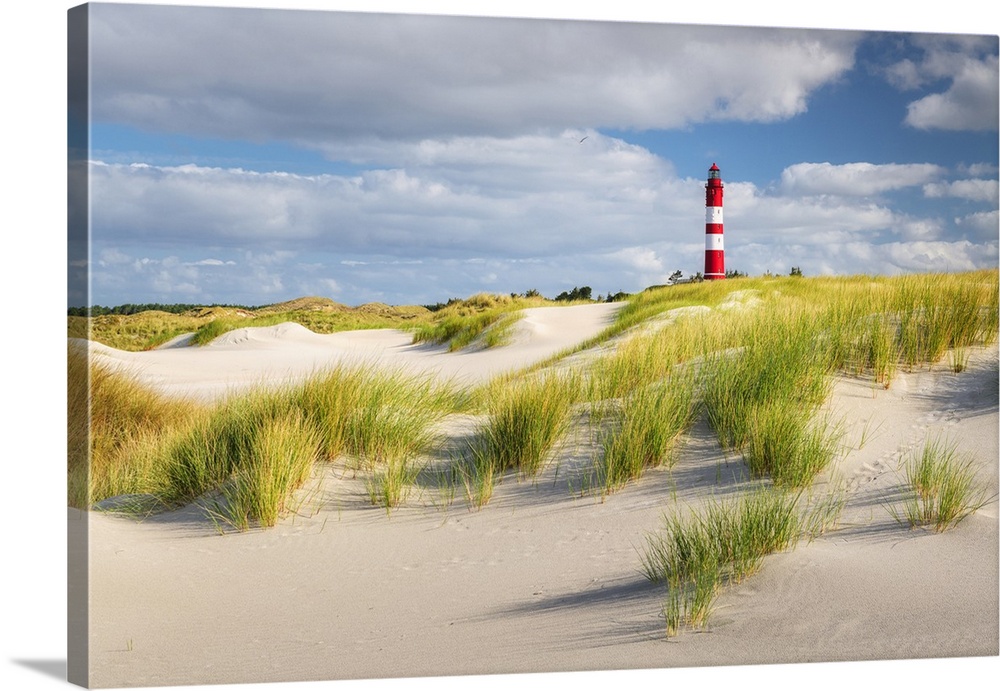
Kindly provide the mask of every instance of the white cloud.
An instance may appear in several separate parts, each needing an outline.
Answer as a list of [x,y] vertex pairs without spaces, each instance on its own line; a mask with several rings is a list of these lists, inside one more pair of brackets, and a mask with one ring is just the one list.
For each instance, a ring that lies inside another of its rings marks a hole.
[[941,166],[930,164],[876,164],[861,162],[835,165],[828,162],[820,163],[800,163],[787,167],[782,173],[781,179],[782,191],[787,194],[873,196],[889,191],[922,185],[943,175],[945,171]]
[[912,60],[907,58],[887,67],[884,72],[885,76],[889,83],[898,89],[903,90],[912,90],[920,87],[923,81],[918,64]]
[[998,113],[998,74],[996,57],[990,60],[965,65],[961,72],[955,76],[951,86],[944,92],[929,95],[909,104],[905,123],[919,129],[931,129],[987,131],[997,129]]
[[811,92],[843,75],[853,64],[855,47],[862,34],[844,32],[655,24],[333,13],[271,13],[255,10],[117,5],[96,5],[90,14],[94,117],[144,128],[259,140],[277,139],[319,146],[326,142],[372,136],[413,141],[444,134],[509,136],[518,133],[568,127],[674,128],[695,122],[726,120],[773,122],[805,112]]
[[99,253],[98,266],[111,266],[127,264],[131,262],[132,258],[115,248],[109,248]]
[[[575,133],[549,137],[523,136],[503,140],[495,137],[430,140],[397,148],[402,164],[389,169],[371,169],[352,176],[321,175],[310,176],[191,166],[163,167],[95,163],[92,167],[93,224],[105,241],[151,241],[215,247],[260,247],[262,251],[337,251],[346,261],[371,260],[354,255],[374,250],[402,261],[425,253],[452,254],[486,253],[525,257],[594,245],[614,248],[662,231],[663,223],[654,213],[668,219],[680,213],[697,219],[702,213],[696,183],[676,181],[670,166],[644,149],[593,132],[582,145]],[[616,237],[606,233],[609,217],[624,221]],[[391,156],[387,149],[376,157]]]
[[[286,279],[298,275],[289,269],[296,255],[287,251],[268,254],[246,252],[238,272],[229,269],[239,263],[233,260],[189,260],[175,253],[179,248],[170,248],[158,255],[136,257],[125,248],[116,246],[107,247],[99,246],[94,248],[100,259],[91,270],[94,299],[97,304],[119,304],[125,302],[180,302],[260,304],[262,299],[280,300],[286,288]],[[113,299],[113,295],[126,295],[121,299]],[[145,247],[141,251],[146,252],[153,248]]]
[[930,198],[955,197],[972,201],[991,203],[995,205],[1000,201],[1000,187],[997,180],[972,179],[942,183],[931,183],[924,186],[924,195]]
[[993,211],[978,212],[956,219],[955,223],[960,229],[966,232],[966,236],[981,242],[985,241],[996,240],[1000,234],[1000,210],[991,210]]
[[188,262],[187,265],[196,266],[235,266],[237,263],[231,260],[226,261],[209,258],[192,262]]
[[943,80],[949,83],[945,90],[923,96],[908,105],[905,124],[920,129],[995,131],[998,126],[998,99],[1000,92],[998,85],[998,62],[995,36],[914,36],[913,43],[923,51],[919,60],[905,59],[888,67],[885,73],[889,82],[898,89],[907,90],[930,87]]
[[932,218],[914,218],[900,217],[894,225],[892,231],[906,241],[930,241],[940,239],[945,233],[945,228],[942,221]]
[[960,165],[957,170],[963,174],[968,175],[974,178],[983,177],[996,177],[998,172],[998,166],[991,163],[976,163],[968,165]]
[[647,247],[630,247],[611,253],[609,258],[625,265],[633,270],[647,274],[652,273],[661,273],[664,269],[663,262],[658,256],[655,250]]
[[982,245],[965,240],[949,242],[945,241],[927,242],[890,243],[881,246],[876,250],[884,261],[885,273],[920,272],[932,268],[939,271],[956,271],[971,270],[991,265],[996,266],[998,257],[996,241]]

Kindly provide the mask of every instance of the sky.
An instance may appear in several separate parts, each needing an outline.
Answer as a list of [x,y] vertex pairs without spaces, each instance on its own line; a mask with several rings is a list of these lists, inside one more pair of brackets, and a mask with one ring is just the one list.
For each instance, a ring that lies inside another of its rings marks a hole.
[[90,10],[90,149],[82,153],[79,173],[90,175],[90,260],[91,304],[176,303],[264,305],[311,294],[346,303],[431,304],[480,292],[556,294],[586,284],[596,296],[663,283],[676,269],[689,276],[704,269],[704,186],[709,166],[718,164],[724,182],[726,268],[746,273],[867,274],[965,270],[998,265],[998,45],[996,35],[723,26],[653,22],[445,16],[264,9],[93,4]]

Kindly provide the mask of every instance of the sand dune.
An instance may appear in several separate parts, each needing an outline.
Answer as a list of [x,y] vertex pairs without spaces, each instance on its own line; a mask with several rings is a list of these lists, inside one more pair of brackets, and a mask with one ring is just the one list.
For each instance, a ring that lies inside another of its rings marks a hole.
[[268,327],[246,327],[224,334],[205,347],[188,346],[183,338],[174,340],[157,350],[133,353],[98,345],[91,346],[99,360],[129,371],[163,391],[175,395],[211,398],[258,383],[273,384],[299,380],[318,370],[339,364],[372,363],[467,384],[483,382],[499,373],[529,366],[595,336],[608,326],[623,303],[601,304],[527,309],[515,328],[511,344],[501,348],[478,350],[475,346],[450,354],[445,346],[412,343],[412,334],[390,329],[344,332],[324,335],[314,333],[299,324],[286,323]]
[[[591,454],[585,429],[571,434],[559,456],[535,482],[505,481],[485,509],[471,512],[459,495],[450,504],[430,485],[390,517],[367,503],[360,480],[333,467],[308,490],[301,511],[270,530],[220,536],[196,506],[140,522],[111,515],[91,515],[92,682],[99,687],[641,668],[949,656],[998,655],[998,520],[995,500],[952,531],[940,534],[900,527],[884,506],[903,484],[899,466],[904,454],[932,435],[943,433],[976,458],[979,475],[996,493],[998,448],[998,351],[993,347],[972,352],[969,369],[957,375],[940,366],[898,375],[889,391],[852,379],[838,380],[826,409],[844,424],[845,453],[819,485],[839,476],[851,492],[840,530],[767,559],[763,571],[722,595],[708,630],[663,640],[662,591],[640,575],[637,548],[673,500],[696,507],[709,496],[738,492],[749,480],[743,463],[723,455],[706,424],[696,425],[678,464],[604,499],[579,491]],[[177,347],[136,355],[100,348],[97,352],[171,393],[207,396],[266,378],[294,378],[343,359],[362,358],[472,382],[543,359],[600,331],[612,316],[614,305],[527,310],[512,346],[455,354],[412,344],[401,332],[360,332],[321,337],[293,325],[236,331],[205,348]],[[443,432],[457,439],[469,433],[474,419],[451,419]]]

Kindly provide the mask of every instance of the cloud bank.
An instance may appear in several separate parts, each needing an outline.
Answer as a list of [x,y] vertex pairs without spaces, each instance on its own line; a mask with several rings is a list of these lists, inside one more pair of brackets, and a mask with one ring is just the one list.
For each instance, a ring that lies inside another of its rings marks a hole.
[[414,140],[445,135],[510,135],[565,128],[678,128],[694,122],[739,120],[769,122],[786,119],[806,110],[809,92],[843,74],[852,65],[855,46],[861,35],[849,32],[777,30],[647,24],[301,12],[265,13],[255,10],[113,6],[93,7],[93,117],[148,129],[250,139],[281,139],[318,147],[331,140],[380,139]]

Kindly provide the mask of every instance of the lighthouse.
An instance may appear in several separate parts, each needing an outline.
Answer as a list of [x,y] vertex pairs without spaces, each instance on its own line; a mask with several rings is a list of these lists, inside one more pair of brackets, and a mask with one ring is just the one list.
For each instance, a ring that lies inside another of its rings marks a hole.
[[709,280],[725,279],[723,231],[723,185],[718,167],[714,162],[710,168],[706,186],[706,234],[704,279]]

